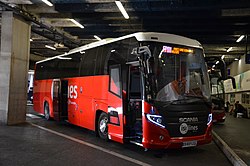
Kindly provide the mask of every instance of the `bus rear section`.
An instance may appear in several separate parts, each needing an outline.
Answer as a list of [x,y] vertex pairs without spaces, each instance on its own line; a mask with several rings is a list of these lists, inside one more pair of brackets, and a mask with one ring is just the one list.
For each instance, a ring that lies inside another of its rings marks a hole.
[[[36,80],[35,78],[34,82],[33,97],[33,106],[34,110],[40,114],[44,115],[45,113],[46,111],[49,111],[50,111],[50,115],[50,117],[53,117],[53,112],[52,112],[49,110],[52,110],[53,109],[52,105],[53,99],[52,88],[53,80],[49,79],[50,80]],[[46,107],[47,110],[45,110],[44,108]]]
[[[57,121],[67,120],[69,122],[76,125],[87,128],[91,130],[95,130],[95,116],[99,109],[107,113],[108,111],[107,101],[108,95],[108,85],[109,77],[106,75],[103,76],[95,76],[79,77],[58,79],[38,80],[35,81],[34,89],[35,93],[34,110],[44,115],[46,119],[52,118]],[[49,112],[46,112],[48,108]],[[47,115],[50,118],[46,118]]]

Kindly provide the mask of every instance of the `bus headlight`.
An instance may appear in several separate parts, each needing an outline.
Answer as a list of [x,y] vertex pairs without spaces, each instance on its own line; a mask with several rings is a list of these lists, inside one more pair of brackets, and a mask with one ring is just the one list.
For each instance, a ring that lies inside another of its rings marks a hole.
[[212,121],[212,114],[211,112],[208,116],[207,125],[210,125]]
[[165,128],[165,126],[163,124],[163,120],[162,116],[158,115],[146,114],[147,119],[151,122],[163,128]]

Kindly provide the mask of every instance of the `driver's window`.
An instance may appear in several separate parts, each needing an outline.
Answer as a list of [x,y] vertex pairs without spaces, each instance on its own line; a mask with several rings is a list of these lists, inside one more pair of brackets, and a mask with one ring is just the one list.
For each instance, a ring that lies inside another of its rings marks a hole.
[[120,70],[120,66],[118,65],[113,65],[115,66],[111,66],[110,71],[110,77],[109,90],[116,95],[121,96],[121,81]]

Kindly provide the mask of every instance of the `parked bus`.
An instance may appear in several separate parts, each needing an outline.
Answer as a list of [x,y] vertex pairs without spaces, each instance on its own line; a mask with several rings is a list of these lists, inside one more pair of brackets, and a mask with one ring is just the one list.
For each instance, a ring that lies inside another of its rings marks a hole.
[[225,96],[224,85],[223,80],[222,80],[220,75],[217,71],[213,70],[210,70],[209,74],[211,86],[211,92],[212,108],[213,122],[224,122],[226,118],[225,101]]
[[225,95],[224,84],[224,80],[231,79],[232,84],[234,89],[236,88],[235,79],[232,77],[227,75],[226,71],[222,71],[226,69],[224,60],[219,57],[206,57],[205,59],[208,64],[210,60],[211,61],[213,65],[214,64],[216,60],[216,65],[220,66],[218,68],[220,69],[214,69],[212,68],[208,70],[211,86],[211,94],[212,108],[212,112],[213,122],[224,122],[226,118],[225,101]]
[[210,143],[212,138],[211,132],[212,126],[211,101],[210,94],[210,85],[202,47],[198,41],[184,37],[170,34],[158,33],[140,32],[114,39],[98,41],[72,50],[67,53],[44,60],[36,63],[34,87],[34,110],[44,115],[46,119],[54,118],[57,121],[66,120],[70,123],[79,126],[95,131],[100,138],[107,140],[111,140],[123,143],[130,142],[148,149],[181,148],[195,146]]
[[27,105],[32,105],[33,103],[33,85],[34,71],[33,70],[29,70],[28,75],[28,81],[27,96]]

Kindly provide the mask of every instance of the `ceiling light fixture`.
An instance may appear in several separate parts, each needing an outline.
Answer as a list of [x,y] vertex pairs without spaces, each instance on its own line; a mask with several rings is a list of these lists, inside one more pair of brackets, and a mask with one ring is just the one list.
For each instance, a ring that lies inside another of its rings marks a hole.
[[63,43],[59,43],[58,46],[62,48],[63,46],[64,48],[64,44]]
[[64,47],[64,44],[62,43],[55,43],[54,46],[56,48],[60,48]]
[[232,47],[231,47],[226,50],[228,52],[230,52],[232,49]]
[[224,59],[225,57],[225,55],[222,55],[221,59]]
[[36,55],[43,55],[43,54],[36,52],[33,53]]
[[101,40],[103,40],[101,38],[95,35],[94,34],[94,38],[95,38],[100,41]]
[[246,36],[242,35],[241,35],[237,40],[236,42],[239,42]]
[[62,57],[58,56],[57,58],[63,60],[71,60],[73,58],[69,57]]
[[56,48],[48,45],[45,45],[45,47],[53,50],[56,50]]
[[30,41],[32,41],[34,40],[30,38]]
[[218,64],[220,62],[218,61],[217,60],[215,64]]
[[43,2],[49,6],[53,6],[53,5],[50,1],[46,0],[42,0]]
[[129,16],[126,11],[124,7],[120,1],[115,1],[116,4],[119,9],[123,15],[125,19],[129,19]]
[[74,23],[76,25],[81,28],[84,28],[84,26],[82,25],[74,19],[70,19],[70,21]]
[[233,60],[237,61],[240,59],[236,58]]
[[215,65],[213,65],[212,68],[215,68]]

